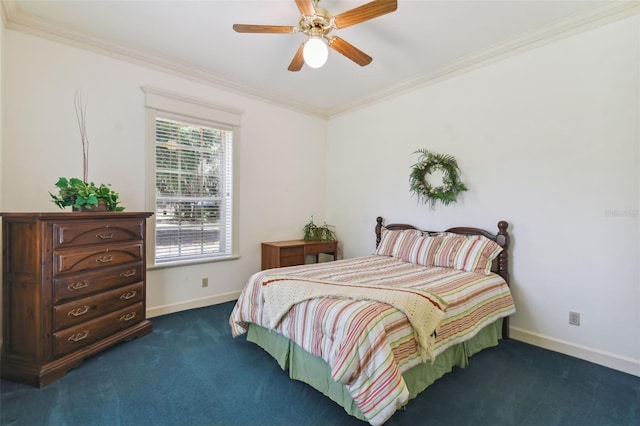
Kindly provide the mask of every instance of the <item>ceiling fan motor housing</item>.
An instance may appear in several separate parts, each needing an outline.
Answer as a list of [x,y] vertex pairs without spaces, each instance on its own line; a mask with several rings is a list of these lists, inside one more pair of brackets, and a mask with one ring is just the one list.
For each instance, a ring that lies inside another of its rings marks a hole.
[[308,16],[302,15],[299,24],[299,31],[310,36],[324,36],[335,28],[333,16],[328,10],[322,8],[316,7],[314,15]]

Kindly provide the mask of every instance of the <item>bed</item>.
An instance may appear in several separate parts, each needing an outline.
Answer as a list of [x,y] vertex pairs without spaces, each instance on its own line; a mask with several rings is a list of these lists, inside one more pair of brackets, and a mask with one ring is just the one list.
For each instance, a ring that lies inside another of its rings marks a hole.
[[436,380],[457,366],[466,367],[471,356],[485,348],[497,345],[500,339],[508,336],[508,316],[516,311],[509,288],[508,255],[509,234],[507,221],[499,221],[497,233],[471,227],[454,227],[441,232],[425,231],[407,224],[385,224],[379,216],[376,225],[376,249],[372,255],[321,263],[265,270],[250,276],[229,318],[233,337],[247,333],[247,339],[265,349],[293,379],[305,382],[342,406],[348,414],[375,425],[380,425]]

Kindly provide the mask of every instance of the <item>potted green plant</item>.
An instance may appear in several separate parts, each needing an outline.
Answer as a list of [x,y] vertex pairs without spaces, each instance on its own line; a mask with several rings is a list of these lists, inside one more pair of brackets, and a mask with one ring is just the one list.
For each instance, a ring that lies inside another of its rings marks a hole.
[[92,182],[86,182],[78,178],[70,178],[60,177],[55,186],[59,189],[57,194],[49,193],[52,199],[52,202],[62,209],[68,206],[72,206],[73,210],[90,211],[123,211],[125,207],[119,206],[119,194],[110,188],[110,184],[104,184],[96,185]]
[[337,239],[335,233],[331,228],[334,226],[326,224],[320,226],[316,225],[313,221],[313,215],[310,220],[303,228],[303,239],[306,241],[334,241]]

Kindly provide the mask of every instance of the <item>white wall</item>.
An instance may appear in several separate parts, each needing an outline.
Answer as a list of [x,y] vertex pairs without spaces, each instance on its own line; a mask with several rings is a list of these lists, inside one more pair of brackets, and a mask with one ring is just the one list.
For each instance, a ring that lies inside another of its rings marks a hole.
[[[640,375],[639,266],[639,144],[640,18],[636,16],[519,55],[454,78],[331,120],[328,126],[328,182],[327,217],[342,236],[345,257],[369,254],[374,248],[373,228],[378,214],[391,222],[412,223],[434,231],[463,224],[494,230],[499,219],[508,220],[512,237],[512,284],[518,310],[511,323],[514,337],[592,360]],[[408,180],[411,167],[418,159],[413,153],[419,147],[456,156],[469,190],[453,206],[438,205],[433,212],[410,196]],[[577,327],[568,324],[568,311],[581,312],[581,325]]]
[[[58,211],[48,196],[59,176],[82,176],[82,150],[74,109],[74,93],[79,89],[88,99],[87,126],[90,143],[89,178],[97,182],[109,182],[120,193],[123,205],[130,211],[144,211],[145,177],[145,115],[143,86],[156,88],[238,110],[243,110],[239,149],[239,201],[240,259],[185,267],[156,269],[148,272],[148,311],[151,316],[236,298],[249,275],[260,269],[260,241],[301,238],[302,227],[312,215],[324,220],[326,171],[325,158],[326,121],[239,95],[94,53],[21,33],[7,30],[3,39],[4,125],[1,198],[4,211]],[[200,280],[209,277],[209,287],[202,289]],[[317,191],[321,196],[309,197],[309,191]]]

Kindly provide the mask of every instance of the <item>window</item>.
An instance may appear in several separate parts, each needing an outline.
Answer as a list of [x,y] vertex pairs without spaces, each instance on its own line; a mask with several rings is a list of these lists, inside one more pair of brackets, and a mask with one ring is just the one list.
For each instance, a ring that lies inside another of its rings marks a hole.
[[[234,215],[234,181],[233,176],[234,140],[238,131],[239,116],[230,112],[195,101],[144,88],[148,113],[149,135],[149,168],[153,170],[149,175],[152,196],[147,201],[154,211],[149,241],[153,241],[154,253],[153,264],[158,265],[180,262],[231,258],[236,254]],[[232,123],[219,121],[226,119]]]

